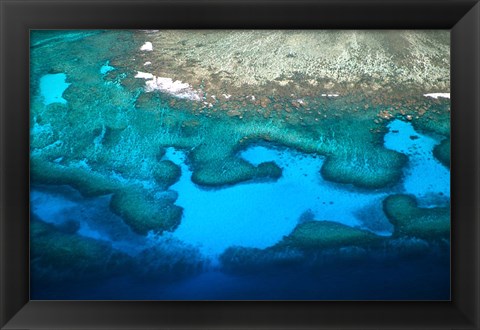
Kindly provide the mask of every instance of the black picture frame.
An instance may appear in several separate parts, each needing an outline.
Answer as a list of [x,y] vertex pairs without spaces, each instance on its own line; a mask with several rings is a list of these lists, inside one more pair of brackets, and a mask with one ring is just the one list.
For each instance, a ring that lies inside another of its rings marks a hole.
[[[1,180],[0,185],[1,207],[0,329],[200,329],[259,329],[274,328],[291,329],[330,328],[389,329],[479,329],[480,300],[479,269],[479,178],[480,148],[479,144],[480,66],[480,3],[472,0],[421,0],[417,1],[377,0],[256,0],[186,0],[167,1],[145,0],[103,0],[99,1],[57,0],[0,0],[1,44]],[[29,301],[29,29],[59,29],[261,28],[340,29],[451,29],[452,182],[451,210],[452,214],[452,300],[439,302],[243,302],[82,301]]]

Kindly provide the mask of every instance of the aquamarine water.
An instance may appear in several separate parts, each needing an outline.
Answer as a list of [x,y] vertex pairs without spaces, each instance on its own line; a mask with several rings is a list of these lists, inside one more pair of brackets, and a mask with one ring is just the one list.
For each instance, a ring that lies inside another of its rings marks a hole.
[[101,66],[100,71],[101,74],[104,75],[111,71],[115,70],[115,68],[109,64],[111,62],[107,61],[106,62],[105,64]]
[[[386,194],[370,193],[356,193],[335,184],[329,183],[322,179],[319,171],[324,159],[288,150],[271,149],[260,146],[254,146],[241,153],[240,156],[255,165],[272,160],[283,169],[282,177],[275,182],[245,183],[222,189],[206,190],[195,185],[190,179],[192,173],[184,163],[175,158],[182,169],[182,178],[170,188],[178,192],[179,196],[176,203],[184,208],[182,223],[174,233],[175,237],[195,245],[199,245],[207,255],[218,255],[230,246],[239,246],[265,248],[274,245],[293,230],[305,212],[312,212],[315,219],[327,219],[351,226],[362,226],[362,221],[354,215],[360,208],[377,203]],[[391,227],[385,217],[385,227]],[[379,234],[389,234],[387,229]],[[171,151],[166,156],[173,160],[169,155]]]
[[[184,208],[182,221],[174,236],[195,246],[199,246],[206,255],[218,255],[230,246],[240,246],[262,248],[274,245],[291,232],[298,223],[301,216],[306,212],[312,212],[314,219],[335,221],[349,226],[367,229],[381,235],[390,235],[393,229],[381,208],[381,201],[390,193],[385,191],[373,192],[353,188],[349,185],[335,184],[322,179],[319,170],[324,162],[324,158],[297,152],[292,150],[254,146],[240,153],[240,157],[255,165],[272,160],[283,169],[282,177],[274,182],[245,183],[222,189],[207,190],[197,186],[191,181],[191,172],[185,162],[185,154],[172,148],[167,149],[166,158],[181,166],[182,175],[179,181],[169,188],[178,192],[177,204]],[[415,131],[410,123],[394,120],[388,125],[390,132],[385,135],[385,147],[406,154],[410,159],[402,183],[396,190],[400,192],[415,195],[424,206],[431,207],[445,204],[450,195],[449,170],[434,158],[432,152],[433,148],[439,141]],[[365,217],[375,217],[382,230],[368,228],[364,225]],[[368,209],[368,213],[360,211]]]
[[66,104],[68,102],[63,97],[64,92],[71,84],[66,82],[67,77],[65,73],[58,73],[56,74],[48,74],[41,77],[40,82],[40,92],[43,99],[43,104],[48,105],[54,103]]
[[408,156],[409,162],[404,171],[404,178],[403,183],[404,191],[417,197],[419,204],[425,207],[434,207],[446,203],[450,197],[450,171],[433,156],[433,148],[440,143],[440,139],[430,136],[423,135],[416,132],[410,123],[398,120],[393,120],[388,126],[390,133],[386,135],[384,144],[386,148],[400,152]]
[[[392,190],[371,191],[355,188],[349,185],[332,183],[323,179],[319,171],[325,158],[301,153],[290,149],[260,146],[252,146],[238,155],[254,165],[272,160],[283,169],[282,177],[273,182],[251,182],[218,189],[205,189],[191,182],[192,172],[186,164],[186,156],[183,151],[168,147],[164,158],[180,166],[182,173],[180,179],[169,188],[179,194],[175,203],[184,209],[180,226],[171,234],[165,233],[166,238],[172,236],[201,250],[205,257],[214,259],[227,248],[233,246],[264,248],[274,245],[293,230],[305,212],[311,213],[314,219],[335,221],[352,227],[359,227],[384,236],[391,235],[393,228],[381,209],[381,201],[393,191],[417,196],[419,202],[426,207],[442,206],[446,204],[450,195],[449,170],[433,157],[432,151],[438,140],[415,131],[410,123],[395,119],[388,126],[390,130],[385,136],[385,147],[406,154],[410,160],[402,182]],[[34,189],[31,196],[33,212],[46,222],[65,223],[69,217],[81,219],[77,234],[87,237],[109,241],[117,248],[130,254],[141,251],[147,240],[151,245],[151,239],[134,234],[117,216],[108,210],[109,196],[84,200],[79,196],[69,198],[58,194],[51,195]],[[371,216],[376,218],[377,228],[370,228],[365,224]],[[98,222],[100,216],[104,221]]]

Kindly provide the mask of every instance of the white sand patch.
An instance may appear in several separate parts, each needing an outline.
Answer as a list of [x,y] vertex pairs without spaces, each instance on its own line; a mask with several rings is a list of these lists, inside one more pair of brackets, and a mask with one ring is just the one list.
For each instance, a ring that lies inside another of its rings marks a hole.
[[321,94],[322,97],[337,97],[340,95],[338,94]]
[[198,91],[193,90],[191,86],[187,83],[184,83],[180,81],[173,81],[171,78],[157,77],[153,79],[146,81],[146,91],[149,92],[156,90],[163,91],[180,98],[191,99],[189,100],[200,101],[201,97]]
[[141,72],[139,70],[135,76],[135,78],[152,79],[156,78],[155,77],[153,74],[149,73]]
[[428,97],[434,98],[437,99],[440,97],[442,98],[446,98],[450,99],[450,93],[426,93],[428,94],[423,94],[423,96]]
[[184,83],[178,80],[174,81],[170,78],[161,77],[157,77],[152,74],[138,71],[134,78],[139,78],[146,79],[145,86],[145,92],[152,92],[158,90],[169,94],[179,98],[192,100],[195,101],[202,101],[201,92],[193,89],[188,83]]
[[153,49],[153,44],[150,42],[146,42],[141,46],[140,50],[145,51],[152,51]]

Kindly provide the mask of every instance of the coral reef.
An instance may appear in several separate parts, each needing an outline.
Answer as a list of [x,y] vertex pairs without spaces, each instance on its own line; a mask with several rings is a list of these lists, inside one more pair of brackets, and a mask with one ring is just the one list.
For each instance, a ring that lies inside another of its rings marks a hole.
[[277,244],[277,247],[284,247],[295,248],[303,250],[312,249],[319,250],[327,248],[334,248],[350,246],[363,247],[367,247],[384,240],[383,238],[370,232],[363,230],[354,228],[331,221],[311,221],[306,223],[300,224],[295,228],[291,234],[284,238],[281,242]]
[[449,239],[450,235],[450,207],[423,208],[419,208],[414,197],[407,195],[391,195],[384,200],[383,205],[385,213],[394,226],[394,230],[393,237],[399,237],[406,236],[429,240]]
[[181,172],[180,167],[175,164],[171,161],[168,160],[164,160],[155,165],[152,175],[155,181],[161,188],[165,190],[173,184],[180,178]]
[[161,233],[166,230],[173,231],[179,225],[182,214],[182,208],[173,204],[177,196],[164,194],[162,197],[157,199],[152,196],[147,195],[140,189],[134,187],[119,191],[112,196],[110,207],[112,211],[118,215],[136,232],[145,236],[150,231],[157,233]]
[[[310,94],[332,94],[371,93],[380,90],[391,94],[415,90],[428,93],[434,90],[449,90],[449,57],[442,54],[448,54],[449,36],[441,31],[364,31],[354,30],[332,31],[286,31],[276,30],[198,31],[162,30],[150,33],[137,32],[134,38],[137,42],[138,70],[144,69],[143,63],[149,62],[148,69],[157,76],[171,77],[175,80],[185,81],[195,86],[202,86],[210,94],[228,101],[253,94],[259,102],[263,96],[296,94],[300,97]],[[146,40],[152,43],[153,51],[143,52],[139,49]]]
[[367,152],[359,152],[357,155],[348,153],[339,155],[334,155],[327,158],[322,168],[321,172],[324,178],[328,180],[340,183],[352,183],[358,187],[367,188],[379,188],[394,185],[399,181],[402,175],[401,169],[405,166],[407,160],[406,156],[392,151],[378,149],[377,154],[375,151]]
[[196,274],[204,268],[206,262],[201,257],[197,250],[171,238],[155,239],[138,254],[130,255],[115,249],[110,242],[85,237],[44,222],[33,216],[30,234],[32,238],[31,251],[31,265],[34,276],[35,283],[52,284],[67,281],[74,281],[81,283],[86,281],[107,279],[118,276],[123,276],[128,273],[142,281],[152,280],[177,281]]
[[133,261],[127,254],[112,249],[108,243],[56,230],[54,226],[45,223],[37,219],[32,219],[30,226],[31,245],[30,249],[31,253],[31,264],[36,279],[46,280],[54,282],[71,278],[96,279],[118,275],[125,272],[128,269],[133,266]]
[[[346,95],[334,96],[332,84],[309,84],[303,89],[308,95],[303,95],[291,85],[301,84],[309,73],[299,69],[328,70],[316,76],[337,76],[341,64],[332,62],[330,55],[312,51],[302,56],[293,48],[310,43],[316,47],[331,45],[334,53],[345,47],[336,43],[335,33],[323,31],[308,32],[267,31],[266,50],[273,40],[285,40],[289,47],[284,57],[299,64],[298,73],[289,73],[276,65],[263,72],[261,64],[269,60],[250,61],[228,69],[228,81],[253,75],[242,75],[239,70],[255,68],[259,74],[250,81],[256,93],[213,90],[216,73],[208,73],[192,65],[196,79],[204,72],[203,85],[190,80],[188,74],[184,76],[181,56],[199,51],[207,62],[217,60],[204,53],[204,46],[208,44],[221,48],[209,50],[221,53],[225,44],[237,45],[256,38],[258,31],[244,31],[225,35],[225,40],[216,42],[219,33],[213,31],[189,32],[187,40],[183,31],[162,31],[152,33],[117,31],[90,35],[77,44],[71,42],[47,44],[32,49],[32,93],[38,90],[38,80],[45,72],[65,72],[70,86],[64,93],[67,104],[42,105],[38,97],[32,97],[32,149],[44,161],[59,160],[65,166],[85,160],[97,173],[116,173],[127,181],[132,179],[151,180],[156,170],[160,148],[172,146],[188,151],[188,161],[194,173],[193,180],[202,186],[217,187],[255,179],[267,179],[278,177],[278,169],[256,168],[236,157],[237,151],[260,139],[327,157],[321,173],[327,179],[366,188],[377,188],[394,185],[400,178],[405,161],[404,156],[381,147],[381,137],[387,123],[393,116],[404,116],[432,131],[431,122],[439,123],[443,135],[448,128],[449,109],[443,99],[428,99],[409,89],[395,88],[395,92],[402,90],[401,94],[385,97],[385,90],[368,88],[366,94],[358,93],[358,84]],[[408,56],[395,47],[394,40],[415,49],[419,47],[425,50],[424,55],[432,59],[423,64],[425,72],[441,77],[446,59],[441,58],[446,41],[442,34],[429,31],[416,34],[407,31],[396,34],[376,32],[370,36],[362,32],[344,31],[339,33],[353,42],[347,48],[348,62],[359,70],[358,77],[353,74],[339,75],[347,79],[358,79],[377,70],[375,63],[384,63],[387,57],[400,51],[396,63],[402,75],[413,71],[413,62],[407,61]],[[150,70],[160,77],[168,75],[175,67],[173,79],[191,83],[195,90],[201,90],[205,97],[200,101],[182,99],[161,91],[145,92],[143,79],[134,78],[140,72]],[[269,81],[279,84],[271,74],[290,76],[288,84],[283,86],[289,90],[288,94],[272,92],[267,85]],[[361,48],[383,50],[374,52],[386,57],[360,63],[354,43]],[[448,85],[448,74],[434,81],[436,90]],[[100,69],[108,60],[114,69],[102,75]],[[141,51],[141,47],[150,37],[153,51]],[[187,48],[197,37],[202,47]],[[108,53],[102,49],[107,42],[115,45]],[[157,180],[157,190],[165,190],[166,184]],[[264,53],[261,47],[256,47],[256,52],[268,57],[272,52]],[[440,42],[435,48],[428,42],[432,38]],[[68,51],[83,55],[79,57],[67,57]],[[84,52],[89,48],[99,49],[93,54]],[[228,86],[243,86],[248,83],[239,82]],[[235,58],[250,57],[246,54],[236,54]],[[155,65],[163,58],[161,68]],[[426,82],[418,80],[415,86]]]
[[422,258],[426,256],[440,260],[448,259],[450,247],[449,241],[450,233],[450,222],[449,207],[421,208],[417,206],[415,198],[407,195],[390,195],[385,199],[383,204],[384,210],[394,227],[394,232],[392,236],[379,236],[368,231],[347,226],[331,221],[318,221],[310,218],[306,221],[302,221],[292,232],[276,245],[265,249],[234,247],[229,248],[221,255],[220,259],[225,270],[234,273],[239,273],[265,271],[276,271],[280,268],[301,266],[311,270],[330,264],[341,265],[348,265],[375,262],[387,262],[404,258]]
[[442,142],[438,145],[434,147],[433,151],[433,155],[444,165],[449,168],[450,168],[450,159],[451,143],[449,138],[442,140]]
[[63,166],[54,162],[50,162],[37,156],[32,155],[30,164],[31,182],[37,184],[70,185],[79,191],[85,196],[96,196],[108,194],[113,192],[120,188],[121,184],[97,172],[93,172],[89,168],[85,167]]

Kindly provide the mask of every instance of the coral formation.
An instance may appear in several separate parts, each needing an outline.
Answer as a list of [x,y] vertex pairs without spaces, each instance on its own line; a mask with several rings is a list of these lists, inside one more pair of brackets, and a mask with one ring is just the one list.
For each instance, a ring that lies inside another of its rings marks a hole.
[[30,224],[31,248],[31,265],[35,273],[36,279],[49,279],[54,281],[65,280],[69,278],[97,279],[105,277],[109,277],[123,273],[133,265],[133,260],[126,254],[115,250],[107,243],[96,240],[58,231],[51,225],[43,222],[37,219],[33,219]]
[[121,184],[105,176],[93,171],[86,167],[64,166],[54,162],[45,160],[40,157],[32,155],[30,164],[31,182],[35,184],[41,184],[70,185],[81,192],[85,196],[96,196],[108,194],[113,192],[120,188]]
[[319,250],[327,248],[335,248],[349,246],[366,247],[384,240],[383,238],[370,232],[363,230],[354,228],[331,221],[311,221],[306,223],[300,224],[294,229],[292,233],[283,239],[276,247],[283,247],[296,248],[304,250],[309,249],[314,249]]
[[423,208],[419,208],[414,197],[407,195],[391,195],[384,200],[383,205],[385,213],[394,226],[394,231],[393,236],[396,237],[406,236],[429,240],[449,239],[450,235],[450,207]]
[[165,190],[173,184],[180,178],[181,172],[179,166],[175,165],[172,161],[167,160],[163,160],[154,167],[152,175],[156,182],[161,188]]
[[384,210],[394,227],[394,232],[392,236],[380,236],[361,229],[354,228],[330,221],[319,221],[312,219],[299,223],[293,231],[276,245],[265,249],[234,247],[227,249],[220,257],[223,266],[226,270],[237,273],[283,268],[284,266],[301,265],[315,268],[327,263],[335,263],[338,267],[338,263],[367,262],[374,260],[388,260],[405,257],[410,258],[428,255],[432,258],[447,258],[449,253],[450,222],[449,207],[423,208],[418,207],[414,198],[407,195],[390,195],[383,202]]
[[129,273],[143,281],[148,280],[158,280],[177,281],[196,274],[206,266],[197,250],[173,239],[154,240],[139,253],[134,255],[127,254],[114,248],[110,242],[77,235],[73,232],[68,232],[38,219],[34,216],[31,222],[31,230],[30,234],[32,238],[31,251],[31,266],[35,275],[35,283],[56,283],[69,280],[81,281],[100,280],[117,276],[122,276]]
[[449,168],[450,168],[450,159],[451,143],[449,138],[442,140],[442,142],[438,145],[434,147],[433,151],[433,155],[444,165]]
[[118,215],[137,233],[145,235],[150,231],[157,233],[161,233],[164,231],[173,231],[179,225],[182,213],[182,208],[173,204],[177,196],[169,196],[165,194],[160,198],[157,199],[152,196],[147,195],[140,189],[134,187],[119,191],[112,196],[110,206],[112,211]]

